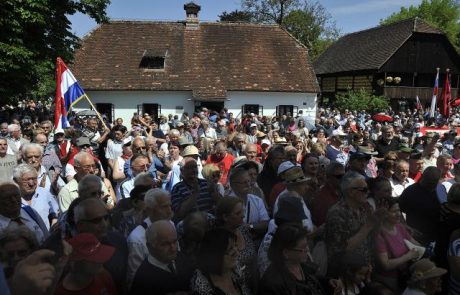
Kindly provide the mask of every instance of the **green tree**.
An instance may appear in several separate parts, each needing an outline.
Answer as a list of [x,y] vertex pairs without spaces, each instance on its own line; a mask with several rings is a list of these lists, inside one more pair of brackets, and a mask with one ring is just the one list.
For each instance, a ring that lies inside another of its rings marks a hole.
[[253,16],[250,12],[238,10],[235,10],[228,13],[226,11],[222,12],[222,14],[218,16],[220,20],[220,21],[235,22],[250,22],[253,20]]
[[2,79],[0,79],[0,103],[5,103],[24,98],[37,98],[52,95],[55,87],[54,69],[56,57],[60,56],[69,64],[73,58],[73,52],[79,40],[71,31],[71,24],[67,16],[80,12],[88,15],[98,23],[104,22],[108,20],[105,10],[111,0],[1,0],[0,5],[0,71]]
[[388,109],[389,105],[389,100],[382,96],[377,96],[372,94],[362,89],[358,90],[349,90],[345,93],[341,94],[336,94],[335,101],[335,105],[339,110],[344,111],[345,109],[358,110],[363,110],[371,113],[384,111]]
[[422,0],[422,2],[417,6],[412,5],[408,7],[401,7],[400,11],[392,14],[379,22],[382,24],[387,24],[411,18],[419,17],[444,32],[455,47],[460,51],[460,0]]
[[330,15],[322,5],[318,1],[314,2],[307,0],[242,0],[242,9],[252,15],[254,21],[260,23],[276,23],[285,29],[309,49],[310,56],[314,59],[318,56],[331,44],[339,37],[339,31],[336,26]]

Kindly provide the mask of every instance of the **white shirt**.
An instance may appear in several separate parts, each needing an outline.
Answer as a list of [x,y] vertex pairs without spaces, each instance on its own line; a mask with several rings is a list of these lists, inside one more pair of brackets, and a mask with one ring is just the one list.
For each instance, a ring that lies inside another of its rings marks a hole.
[[121,142],[116,142],[112,140],[108,140],[107,145],[106,154],[106,158],[109,159],[116,159],[116,158],[121,156],[122,155],[122,151],[123,143]]
[[48,217],[50,213],[56,213],[56,219],[59,212],[59,207],[57,202],[54,196],[46,188],[38,187],[37,188],[34,195],[32,196],[30,205],[26,200],[22,199],[22,204],[31,206],[39,214],[46,226],[49,231],[50,225]]
[[145,225],[138,225],[129,235],[127,239],[128,251],[127,279],[128,286],[131,286],[133,280],[136,272],[142,263],[149,253],[146,244],[146,238],[145,234],[146,230],[152,223],[148,217],[144,221]]
[[134,189],[134,185],[135,177],[125,181],[120,184],[120,195],[123,196],[125,197],[123,198],[129,198],[130,196],[130,192]]
[[[249,224],[255,224],[261,222],[270,220],[268,213],[266,209],[263,201],[261,198],[251,194],[247,194],[247,201],[243,208],[244,212],[244,223]],[[232,197],[237,197],[233,191],[230,195]]]
[[[314,226],[312,220],[311,213],[305,203],[303,199],[304,198],[299,198],[302,204],[305,214],[307,217],[307,219],[304,219],[302,222],[304,228],[311,232],[314,230]],[[273,216],[275,216],[279,208],[279,200],[289,193],[287,189],[286,189],[280,193],[275,203],[273,212]],[[294,192],[289,192],[292,193]]]
[[403,291],[402,295],[426,295],[426,293],[422,292],[424,291],[414,289],[406,288],[404,292]]
[[415,183],[413,179],[409,178],[408,178],[402,183],[398,180],[393,177],[389,178],[392,189],[392,197],[400,197],[403,191],[409,186]]

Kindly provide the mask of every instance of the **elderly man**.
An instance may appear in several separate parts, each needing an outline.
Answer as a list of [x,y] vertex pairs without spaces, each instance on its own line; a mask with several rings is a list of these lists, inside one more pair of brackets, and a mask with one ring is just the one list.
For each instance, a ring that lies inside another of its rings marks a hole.
[[407,161],[403,160],[399,160],[395,165],[395,169],[393,174],[390,179],[390,183],[392,188],[392,197],[400,197],[403,191],[408,187],[414,183],[414,179],[413,181],[409,176],[409,164]]
[[81,201],[74,209],[74,222],[76,226],[77,233],[93,233],[101,243],[101,244],[111,246],[115,248],[115,254],[104,264],[104,268],[110,273],[120,295],[124,289],[124,284],[126,276],[128,251],[126,240],[120,233],[113,231],[109,231],[109,213],[105,204],[98,197],[89,197]]
[[[85,176],[89,174],[94,174],[97,167],[93,156],[86,152],[79,152],[74,158],[74,165],[76,172],[74,178],[65,185],[60,191],[58,195],[58,200],[60,211],[63,212],[67,211],[68,207],[74,199],[78,198],[78,182]],[[104,184],[102,184],[102,190],[105,196],[110,194]],[[112,202],[112,198],[107,198],[108,202]]]
[[[131,147],[132,151],[133,157],[137,155],[149,156],[147,150],[146,142],[141,137],[137,137],[133,139]],[[157,176],[157,168],[162,169],[163,168],[163,164],[161,162],[156,156],[152,156],[152,158],[148,157],[150,164],[153,160],[154,165],[149,165],[149,169],[148,170],[152,175],[152,176],[156,178]],[[133,172],[131,166],[131,159],[129,159],[125,161],[123,169],[124,173],[127,178],[133,178]]]
[[48,141],[52,142],[54,139],[54,134],[50,131],[52,131],[52,122],[49,120],[45,120],[40,123],[40,128],[44,131],[44,135],[46,136]]
[[198,178],[198,168],[196,160],[192,158],[184,158],[181,163],[181,175],[183,180],[174,186],[171,193],[172,197],[172,205],[176,220],[180,221],[189,213],[193,211],[203,211],[208,212],[214,207],[215,203],[209,191],[208,185],[206,180]]
[[98,130],[97,131],[98,126],[98,122],[96,118],[91,118],[89,119],[88,119],[86,128],[83,130],[83,134],[89,139],[91,147],[96,156],[98,156],[99,149],[99,145],[103,143],[107,138],[110,132],[110,129],[106,128],[103,134],[100,134]]
[[239,133],[233,137],[232,146],[228,148],[228,152],[234,157],[236,158],[244,155],[244,147],[246,139],[246,135],[242,133]]
[[127,239],[129,251],[127,280],[129,284],[131,282],[135,274],[142,262],[148,255],[148,250],[146,242],[146,229],[153,223],[160,220],[165,220],[173,224],[171,221],[173,214],[171,206],[171,198],[170,193],[162,189],[157,188],[148,190],[144,197],[144,206],[145,204],[144,212],[146,217],[141,225],[138,225],[130,234]]
[[341,191],[344,198],[330,209],[327,215],[325,226],[325,239],[329,264],[328,269],[329,274],[333,276],[338,274],[337,262],[340,256],[346,251],[355,251],[363,256],[366,260],[370,261],[371,257],[371,232],[379,228],[383,215],[382,211],[376,211],[372,216],[370,207],[367,202],[368,188],[365,178],[362,174],[351,171],[346,173],[341,182]]
[[185,256],[178,251],[178,243],[177,233],[173,225],[167,221],[161,220],[154,223],[149,227],[146,233],[146,241],[148,249],[148,254],[146,258],[140,266],[135,275],[130,294],[156,294],[160,295],[169,294],[187,294],[190,290],[190,282],[194,269],[190,267]]
[[378,162],[382,162],[384,157],[388,152],[393,151],[398,151],[399,149],[400,141],[399,143],[399,138],[394,136],[394,130],[392,126],[390,125],[386,125],[382,127],[382,137],[376,143],[376,151],[378,152],[377,159]]
[[22,137],[21,128],[18,124],[12,124],[8,126],[9,137],[8,140],[8,154],[15,155],[16,155],[19,160],[20,156],[19,152],[22,145],[30,142]]
[[127,179],[120,184],[120,189],[121,197],[124,198],[129,198],[129,195],[131,191],[134,187],[134,181],[136,176],[143,172],[147,172],[149,170],[150,166],[150,165],[149,161],[147,157],[141,154],[136,154],[138,155],[133,156],[130,161],[131,169],[133,175],[131,179]]
[[8,147],[8,143],[6,138],[0,138],[0,182],[5,181],[10,181],[12,178],[13,174],[13,170],[17,165],[17,158],[15,155],[11,155],[7,153]]
[[60,174],[60,173],[62,169],[62,164],[58,156],[54,147],[48,143],[48,137],[45,136],[47,135],[41,134],[37,134],[32,142],[38,144],[43,147],[42,165],[49,171],[50,169],[55,171],[56,173]]
[[0,137],[2,137],[6,138],[8,135],[8,123],[6,122],[2,122],[0,125]]
[[30,165],[26,164],[21,164],[14,169],[14,180],[18,185],[20,189],[22,198],[22,203],[31,207],[36,210],[45,224],[49,231],[50,226],[57,222],[57,216],[59,212],[58,204],[55,198],[48,189],[37,186],[37,179],[38,175],[36,169]]
[[40,244],[48,237],[48,231],[44,222],[38,213],[38,212],[29,206],[21,204],[21,193],[19,188],[14,182],[4,182],[0,184],[0,232],[2,231],[12,224],[17,225],[25,225],[32,231]]
[[419,182],[412,185],[404,190],[400,198],[400,207],[402,212],[406,213],[407,224],[412,228],[416,230],[414,237],[423,244],[426,245],[430,242],[435,240],[437,232],[437,226],[440,216],[440,203],[436,192],[436,188],[441,177],[441,171],[435,167],[427,167],[423,173],[422,177]]
[[215,164],[218,166],[222,173],[220,180],[220,184],[221,183],[225,186],[227,183],[227,179],[230,168],[235,158],[230,154],[227,151],[227,147],[225,143],[223,142],[218,142],[214,147],[214,153],[208,156],[208,160],[207,158],[206,164]]

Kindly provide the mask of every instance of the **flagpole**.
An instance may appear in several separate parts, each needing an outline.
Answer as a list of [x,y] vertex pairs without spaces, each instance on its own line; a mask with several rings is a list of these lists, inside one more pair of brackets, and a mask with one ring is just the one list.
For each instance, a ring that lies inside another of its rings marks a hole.
[[97,110],[95,106],[93,104],[90,99],[85,92],[83,95],[89,103],[95,112],[97,116],[100,120],[105,128],[105,129],[109,129],[108,128],[103,119],[101,115]]

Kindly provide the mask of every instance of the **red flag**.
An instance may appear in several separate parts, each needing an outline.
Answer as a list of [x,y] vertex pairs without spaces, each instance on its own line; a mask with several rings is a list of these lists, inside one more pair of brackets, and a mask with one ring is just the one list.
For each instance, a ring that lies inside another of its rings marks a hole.
[[417,110],[421,110],[422,109],[422,105],[419,99],[418,94],[416,97],[416,108]]
[[449,117],[449,104],[451,100],[451,89],[449,79],[449,69],[447,69],[446,72],[446,77],[443,91],[442,95],[442,99],[440,107],[440,113],[445,117]]

